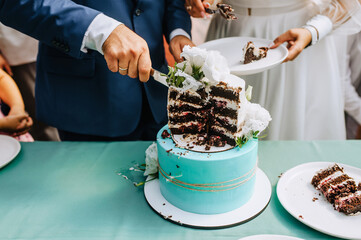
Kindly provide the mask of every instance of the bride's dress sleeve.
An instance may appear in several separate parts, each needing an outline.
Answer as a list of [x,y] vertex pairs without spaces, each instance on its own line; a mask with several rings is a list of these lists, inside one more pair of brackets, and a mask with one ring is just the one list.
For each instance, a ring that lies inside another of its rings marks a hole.
[[312,0],[316,5],[319,9],[320,14],[328,17],[331,21],[333,25],[333,30],[340,31],[347,33],[353,33],[361,31],[361,0]]

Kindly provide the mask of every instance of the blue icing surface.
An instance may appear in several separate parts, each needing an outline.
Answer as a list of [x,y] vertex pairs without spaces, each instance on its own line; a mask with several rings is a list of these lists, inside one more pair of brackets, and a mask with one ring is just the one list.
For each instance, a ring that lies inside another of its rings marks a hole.
[[171,138],[163,139],[160,134],[165,130],[169,131],[167,125],[158,132],[157,139],[158,154],[160,169],[159,177],[161,194],[171,203],[177,207],[185,211],[203,214],[212,214],[221,213],[233,210],[239,207],[248,201],[252,195],[254,189],[255,177],[255,171],[257,167],[257,158],[258,140],[250,140],[241,148],[237,147],[223,152],[211,153],[201,153],[183,149],[177,148]]

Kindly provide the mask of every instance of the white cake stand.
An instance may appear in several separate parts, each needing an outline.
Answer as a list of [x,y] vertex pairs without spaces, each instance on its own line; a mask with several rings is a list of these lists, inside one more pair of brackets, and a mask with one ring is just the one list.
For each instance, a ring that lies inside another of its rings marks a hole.
[[148,203],[155,212],[167,220],[180,225],[195,228],[213,229],[230,227],[244,223],[258,216],[267,206],[270,200],[272,190],[270,181],[264,172],[258,168],[256,174],[255,191],[250,200],[239,208],[229,212],[218,214],[197,214],[184,211],[176,207],[167,201],[160,192],[159,180],[157,178],[145,183],[144,190],[145,197]]

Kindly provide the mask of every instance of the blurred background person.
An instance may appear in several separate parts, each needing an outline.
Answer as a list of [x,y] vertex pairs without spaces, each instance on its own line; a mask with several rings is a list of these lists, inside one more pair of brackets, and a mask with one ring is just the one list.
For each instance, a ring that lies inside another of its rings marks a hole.
[[0,68],[0,105],[5,102],[10,109],[8,114],[6,116],[0,111],[0,134],[4,134],[12,136],[18,139],[16,140],[29,142],[34,141],[30,134],[27,132],[32,128],[33,122],[31,118],[25,111],[24,103],[19,90],[16,84],[12,78],[4,71]]
[[351,35],[347,37],[341,36],[336,36],[337,44],[337,50],[339,54],[339,60],[341,68],[341,75],[345,85],[345,115],[347,135],[347,139],[361,139],[361,32]]
[[[35,98],[35,88],[36,66],[36,59],[38,51],[38,41],[0,23],[0,67],[8,73],[15,81],[20,90],[21,93],[24,100],[26,110],[34,121],[34,124],[30,132],[35,140],[50,141],[58,141],[59,139],[58,134],[56,129],[48,126],[42,122],[36,119]],[[4,105],[2,108],[5,113],[9,110]]]

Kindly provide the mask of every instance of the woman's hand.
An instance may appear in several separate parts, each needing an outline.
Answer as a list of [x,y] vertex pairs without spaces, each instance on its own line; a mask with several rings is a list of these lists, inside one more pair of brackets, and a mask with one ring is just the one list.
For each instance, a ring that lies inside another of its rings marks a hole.
[[171,40],[169,45],[169,49],[174,58],[177,63],[182,62],[183,60],[180,55],[182,51],[184,46],[188,45],[192,47],[196,45],[188,38],[182,35],[177,35],[179,36],[176,36]]
[[287,58],[283,61],[285,62],[294,60],[312,40],[312,36],[310,32],[306,29],[300,28],[295,28],[287,31],[278,37],[274,40],[274,45],[269,48],[273,49],[276,48],[283,43],[286,42],[288,43],[287,47],[289,52]]
[[33,121],[31,117],[30,118],[27,114],[23,114],[21,115],[9,115],[5,117],[0,119],[0,132],[3,132],[13,136],[18,136],[23,134],[29,131],[33,124]]
[[205,18],[207,15],[205,11],[205,8],[208,8],[213,4],[215,3],[213,2],[218,0],[185,0],[185,7],[187,11],[192,17],[199,18]]

